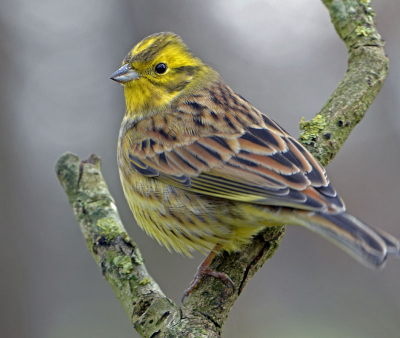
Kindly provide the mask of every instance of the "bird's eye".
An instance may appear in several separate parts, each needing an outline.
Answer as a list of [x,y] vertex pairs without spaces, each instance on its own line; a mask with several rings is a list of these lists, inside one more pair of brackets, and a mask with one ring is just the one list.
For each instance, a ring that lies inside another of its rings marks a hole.
[[158,74],[163,74],[165,73],[167,69],[167,65],[164,63],[160,63],[155,66],[155,72]]

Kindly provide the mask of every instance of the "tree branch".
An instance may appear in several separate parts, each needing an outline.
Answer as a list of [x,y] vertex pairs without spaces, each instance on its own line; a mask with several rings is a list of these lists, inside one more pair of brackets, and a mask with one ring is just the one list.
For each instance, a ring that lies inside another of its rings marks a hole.
[[348,69],[338,86],[323,107],[317,117],[312,120],[308,128],[301,122],[302,133],[299,139],[317,159],[325,166],[333,159],[353,129],[362,119],[381,88],[388,73],[389,61],[384,52],[384,43],[377,30],[374,20],[375,14],[370,6],[370,0],[322,0],[330,13],[332,22],[337,32],[348,48]]
[[[106,279],[110,284],[136,329],[141,334],[151,332],[154,325],[149,321],[155,322],[167,320],[172,323],[178,320],[180,315],[178,307],[166,297],[148,273],[143,263],[143,259],[136,245],[128,236],[118,214],[114,201],[102,176],[100,169],[100,159],[95,155],[91,155],[88,160],[82,161],[75,155],[67,153],[60,158],[56,165],[56,171],[59,179],[67,195],[88,247]],[[151,320],[156,313],[156,320]]]
[[[87,161],[80,161],[76,155],[67,153],[60,158],[56,166],[56,171],[62,185],[65,190],[88,247],[106,279],[110,283],[137,331],[144,337],[220,337],[222,327],[233,304],[255,272],[274,254],[285,231],[285,227],[273,227],[267,229],[255,237],[253,241],[240,252],[231,254],[223,253],[215,258],[211,266],[214,270],[226,272],[236,284],[235,293],[226,285],[214,278],[205,278],[199,288],[195,290],[185,305],[179,307],[166,297],[147,271],[137,246],[128,236],[118,214],[114,201],[101,174],[99,157],[92,155]],[[345,42],[349,52],[348,71],[325,105],[313,120],[299,123],[302,130],[300,140],[319,160],[323,165],[327,165],[334,157],[356,124],[361,120],[380,89],[388,71],[388,60],[384,53],[382,40],[375,27],[373,10],[369,5],[369,0],[322,0],[330,13],[334,25],[341,39]]]

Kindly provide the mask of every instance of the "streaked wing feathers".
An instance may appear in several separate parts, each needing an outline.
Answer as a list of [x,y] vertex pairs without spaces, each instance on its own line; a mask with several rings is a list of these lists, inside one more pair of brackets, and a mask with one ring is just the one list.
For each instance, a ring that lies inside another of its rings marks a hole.
[[[261,204],[285,206],[309,210],[335,212],[344,210],[344,205],[327,179],[325,170],[319,163],[305,148],[289,135],[275,122],[259,112],[245,100],[236,94],[227,86],[219,84],[218,89],[205,90],[202,94],[187,98],[172,108],[170,113],[164,119],[164,125],[153,116],[150,121],[139,122],[148,126],[141,139],[132,141],[129,159],[132,167],[141,174],[148,177],[153,177],[177,187],[199,193],[230,199]],[[185,133],[176,133],[178,123],[185,125]]]

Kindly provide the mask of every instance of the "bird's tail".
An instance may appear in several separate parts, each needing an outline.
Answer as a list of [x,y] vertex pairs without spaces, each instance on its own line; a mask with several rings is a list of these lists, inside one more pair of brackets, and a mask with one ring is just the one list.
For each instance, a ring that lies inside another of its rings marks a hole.
[[384,231],[375,229],[364,223],[355,217],[347,213],[333,214],[315,213],[301,218],[300,223],[307,228],[323,236],[341,248],[367,267],[374,268],[378,268],[383,267],[388,256],[392,256],[400,258],[400,244],[399,240]]

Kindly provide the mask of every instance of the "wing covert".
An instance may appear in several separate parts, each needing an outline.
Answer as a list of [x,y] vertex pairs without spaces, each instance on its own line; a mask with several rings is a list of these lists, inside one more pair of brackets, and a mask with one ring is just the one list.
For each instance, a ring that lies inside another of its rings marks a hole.
[[[325,170],[315,158],[298,142],[289,135],[274,121],[261,113],[226,86],[221,90],[221,83],[217,90],[207,89],[202,93],[179,102],[164,117],[156,115],[145,121],[140,121],[135,127],[137,131],[140,127],[142,137],[138,140],[131,141],[128,157],[131,167],[142,175],[159,180],[185,190],[217,197],[260,204],[283,206],[316,211],[337,212],[344,210],[344,205],[327,179]],[[185,132],[178,133],[180,122],[185,126]],[[230,97],[222,104],[220,97]],[[218,106],[214,97],[218,97]]]

